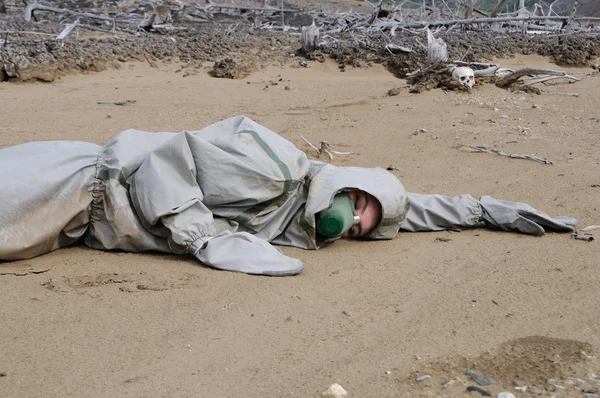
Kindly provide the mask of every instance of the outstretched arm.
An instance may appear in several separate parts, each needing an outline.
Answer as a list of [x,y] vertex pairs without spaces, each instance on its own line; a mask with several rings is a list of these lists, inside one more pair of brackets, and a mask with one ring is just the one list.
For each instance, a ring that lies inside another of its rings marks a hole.
[[482,217],[483,213],[478,201],[470,195],[466,194],[453,197],[441,195],[425,195],[413,193],[408,193],[410,207],[404,222],[400,225],[400,230],[413,232],[426,231],[438,231],[450,229],[457,229],[478,227],[483,225]]
[[489,228],[535,235],[543,235],[547,229],[563,232],[571,232],[577,223],[576,219],[568,217],[552,217],[524,203],[497,200],[488,196],[483,196],[478,200],[467,194],[452,197],[441,195],[425,195],[408,193],[410,208],[404,221],[400,226],[400,230],[413,232],[422,231],[437,231],[449,229],[458,229],[479,227],[484,226]]
[[207,142],[187,132],[177,135],[155,150],[147,157],[133,176],[129,179],[131,200],[138,216],[147,229],[158,234],[165,234],[165,229],[160,227],[166,227],[166,238],[172,250],[179,254],[189,253],[208,266],[225,270],[267,275],[291,275],[299,273],[304,266],[300,260],[284,256],[280,251],[265,241],[245,232],[233,232],[237,228],[222,219],[214,219],[212,213],[203,203],[204,195],[196,179],[197,171],[194,156],[202,156],[202,147]]

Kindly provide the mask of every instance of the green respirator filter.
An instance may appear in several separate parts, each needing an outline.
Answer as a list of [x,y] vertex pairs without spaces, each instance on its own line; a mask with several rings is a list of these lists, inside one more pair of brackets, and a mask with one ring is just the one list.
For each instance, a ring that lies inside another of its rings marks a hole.
[[353,225],[359,221],[354,212],[354,205],[349,195],[345,192],[336,195],[330,208],[324,210],[318,213],[317,232],[327,237],[333,238],[341,235],[349,230]]

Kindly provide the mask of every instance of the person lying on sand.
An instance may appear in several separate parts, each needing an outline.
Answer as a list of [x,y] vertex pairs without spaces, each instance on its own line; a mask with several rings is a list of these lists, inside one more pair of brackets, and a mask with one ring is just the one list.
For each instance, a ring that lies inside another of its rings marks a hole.
[[134,252],[154,251],[193,256],[205,265],[219,269],[266,275],[294,275],[302,271],[303,262],[287,256],[270,244],[316,250],[340,238],[392,239],[401,231],[437,231],[447,229],[483,227],[536,235],[543,235],[546,229],[570,233],[578,221],[568,217],[551,217],[523,203],[496,200],[488,196],[477,199],[467,194],[453,197],[407,193],[398,178],[382,168],[341,167],[308,159],[305,153],[284,138],[244,116],[236,116],[213,124],[201,130],[177,133],[153,133],[129,129],[113,137],[103,146],[77,141],[30,142],[0,150],[0,261],[28,259],[81,241],[90,248]]

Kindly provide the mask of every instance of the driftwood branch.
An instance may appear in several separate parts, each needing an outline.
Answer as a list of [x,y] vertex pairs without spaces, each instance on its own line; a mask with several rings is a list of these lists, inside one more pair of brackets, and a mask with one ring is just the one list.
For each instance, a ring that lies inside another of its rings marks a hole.
[[542,76],[531,78],[532,79],[523,80],[523,84],[526,85],[533,85],[533,84],[546,82],[551,80],[564,78],[573,81],[580,81],[580,79],[570,75],[558,76],[550,75],[552,76],[544,75],[546,76]]
[[37,10],[58,13],[66,14],[74,16],[107,21],[114,22],[112,18],[104,16],[87,13],[83,12],[79,12],[48,6],[36,3],[28,4],[25,10],[25,21],[30,22],[32,17],[32,13]]
[[205,11],[210,11],[214,9],[233,9],[237,10],[260,11],[268,11],[276,13],[277,12],[286,12],[290,13],[294,12],[298,12],[300,10],[284,8],[266,7],[260,7],[244,6],[232,5],[218,4],[212,3],[205,7],[198,7]]
[[[517,21],[521,22],[538,21],[546,21],[550,20],[557,21],[563,21],[568,19],[568,16],[536,16],[530,15],[528,16],[498,17],[496,18],[481,18],[463,19],[451,20],[429,21],[398,22],[396,21],[381,21],[377,23],[377,27],[384,28],[400,27],[418,29],[420,28],[458,24],[488,23],[505,22]],[[587,21],[600,20],[600,17],[580,17],[572,19],[575,20]]]
[[562,77],[569,76],[563,71],[558,71],[547,69],[523,68],[515,71],[502,78],[496,82],[496,86],[501,88],[505,88],[509,87],[516,82],[523,76],[531,76],[540,75],[557,76]]
[[72,31],[79,23],[79,17],[76,21],[71,24],[67,25],[63,31],[55,38],[58,40],[62,40],[68,36]]
[[385,46],[386,50],[392,54],[403,53],[411,53],[412,49],[394,44],[390,43]]
[[[500,65],[488,63],[472,62],[455,61],[451,63],[457,66],[464,66],[472,68],[475,76],[481,76],[479,77],[488,76],[495,76],[497,71],[500,69]],[[476,69],[481,68],[483,69]]]
[[55,37],[55,34],[51,34],[39,32],[29,31],[0,31],[0,34],[21,35],[33,35],[50,36]]

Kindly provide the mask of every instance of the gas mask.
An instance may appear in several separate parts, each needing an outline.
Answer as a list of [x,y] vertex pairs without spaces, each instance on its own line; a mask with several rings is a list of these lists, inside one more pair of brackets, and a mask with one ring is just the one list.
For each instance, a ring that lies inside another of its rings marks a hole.
[[331,206],[317,214],[317,232],[322,235],[329,238],[335,238],[340,236],[352,228],[352,226],[360,223],[360,217],[355,213],[354,204],[348,193],[343,192],[336,195]]

